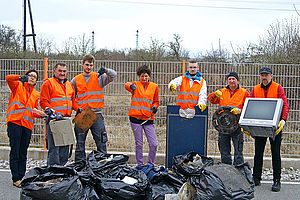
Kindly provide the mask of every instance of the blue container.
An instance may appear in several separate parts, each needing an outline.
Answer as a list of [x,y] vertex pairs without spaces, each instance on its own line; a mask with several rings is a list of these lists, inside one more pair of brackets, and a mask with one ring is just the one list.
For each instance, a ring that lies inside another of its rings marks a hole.
[[194,118],[188,120],[184,119],[179,116],[179,110],[180,106],[168,105],[167,108],[167,122],[166,145],[166,167],[171,168],[173,164],[173,157],[178,155],[182,155],[192,151],[200,154],[201,155],[207,156],[207,141],[208,119],[208,107],[203,113],[196,105],[195,110],[196,112]]

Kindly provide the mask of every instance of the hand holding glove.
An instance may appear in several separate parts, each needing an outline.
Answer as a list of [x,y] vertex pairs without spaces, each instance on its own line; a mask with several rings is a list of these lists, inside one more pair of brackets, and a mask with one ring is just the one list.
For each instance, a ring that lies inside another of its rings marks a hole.
[[136,85],[134,83],[130,85],[130,89],[132,90],[132,94],[134,95],[134,91],[136,90]]
[[248,135],[249,136],[250,136],[250,132],[247,131],[242,128],[241,127],[241,131]]
[[176,86],[174,84],[171,84],[170,87],[170,89],[175,96]]
[[61,113],[57,112],[56,115],[55,119],[58,120],[63,120],[65,116]]
[[235,115],[239,115],[241,113],[241,109],[239,108],[233,108],[233,110],[232,108],[230,112],[234,114]]
[[108,70],[102,67],[98,70],[98,77],[102,75],[103,74],[108,72]]
[[206,105],[203,104],[199,104],[198,106],[202,113],[206,108]]
[[158,109],[157,108],[156,106],[152,106],[152,108],[151,109],[154,114],[156,113]]
[[286,121],[282,119],[278,124],[278,128],[275,132],[276,136],[279,132],[281,132],[283,127],[284,127],[286,122],[284,122]]
[[222,92],[219,90],[215,91],[214,93],[216,97],[220,98],[220,100],[223,100],[222,96]]
[[24,82],[28,82],[28,75],[23,75],[19,77],[20,83],[21,81],[24,87]]

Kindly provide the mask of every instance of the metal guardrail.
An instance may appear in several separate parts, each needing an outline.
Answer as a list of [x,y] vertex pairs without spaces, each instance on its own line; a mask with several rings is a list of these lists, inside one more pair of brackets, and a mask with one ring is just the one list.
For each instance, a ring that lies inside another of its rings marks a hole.
[[[108,151],[134,152],[135,147],[133,135],[129,124],[129,120],[127,116],[130,104],[130,94],[124,89],[124,84],[129,81],[139,80],[135,71],[138,66],[144,64],[149,65],[152,70],[152,75],[151,80],[159,85],[160,95],[160,106],[155,121],[155,125],[158,142],[158,153],[165,153],[166,135],[166,105],[175,105],[176,97],[167,88],[169,81],[182,74],[182,62],[139,61],[121,61],[97,60],[95,63],[95,71],[101,66],[114,69],[118,72],[117,78],[111,83],[105,87],[105,107],[103,112],[105,119],[106,128],[109,136]],[[271,68],[273,72],[273,80],[282,85],[285,90],[290,108],[288,120],[284,129],[284,134],[282,144],[282,156],[300,158],[300,100],[299,96],[300,92],[300,65],[282,64],[248,64],[210,63],[199,63],[201,74],[207,82],[208,89],[208,93],[212,92],[226,85],[226,74],[230,71],[235,71],[239,74],[241,86],[247,89],[249,94],[254,85],[259,84],[259,69],[263,66],[267,66]],[[39,90],[45,73],[45,64],[49,67],[48,76],[51,77],[54,65],[58,62],[65,62],[68,67],[68,78],[71,79],[76,75],[82,72],[81,60],[54,60],[32,59],[0,59],[0,121],[0,145],[8,145],[8,139],[6,131],[5,114],[10,94],[10,91],[5,81],[5,76],[9,74],[22,74],[29,68],[35,68],[39,73],[39,80],[35,89]],[[44,130],[42,120],[37,119],[35,124],[30,146],[33,147],[43,147],[44,143]],[[218,144],[218,133],[214,129],[210,120],[209,120],[208,141],[208,155],[219,155]],[[245,134],[244,153],[245,156],[254,156],[254,140]],[[90,133],[86,144],[86,149],[95,149],[95,145]],[[213,112],[217,109],[217,105],[213,105],[208,102],[209,119],[213,116]],[[266,147],[266,154],[270,156],[270,148]],[[148,151],[148,146],[145,144],[145,150]]]

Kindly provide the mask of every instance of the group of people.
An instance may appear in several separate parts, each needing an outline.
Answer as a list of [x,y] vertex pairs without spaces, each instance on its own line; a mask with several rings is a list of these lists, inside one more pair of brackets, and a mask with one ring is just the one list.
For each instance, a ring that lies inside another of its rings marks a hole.
[[[34,88],[38,79],[38,72],[32,68],[23,75],[6,75],[6,80],[11,90],[7,113],[7,130],[11,149],[10,154],[10,167],[14,186],[19,187],[26,170],[27,150],[29,144],[35,117],[46,117],[46,141],[48,152],[47,165],[64,165],[68,162],[69,146],[56,146],[53,137],[49,124],[50,120],[60,120],[66,117],[70,117],[73,110],[80,114],[88,106],[99,116],[97,120],[90,128],[97,150],[107,154],[106,143],[108,139],[103,116],[101,111],[104,107],[104,87],[114,80],[118,73],[114,70],[101,67],[97,73],[93,71],[95,59],[92,55],[85,55],[82,61],[83,72],[75,77],[70,81],[66,78],[68,70],[66,63],[57,63],[53,70],[53,77],[44,80],[39,94]],[[175,95],[178,88],[176,105],[180,106],[179,115],[184,118],[189,119],[195,115],[195,105],[203,112],[207,106],[207,99],[213,104],[232,107],[231,114],[240,115],[246,97],[267,98],[282,98],[284,103],[281,118],[274,142],[270,138],[272,156],[274,184],[272,186],[272,191],[280,191],[280,178],[281,170],[280,149],[282,137],[282,129],[287,119],[289,108],[283,87],[271,80],[273,76],[271,69],[265,67],[260,70],[261,83],[255,86],[250,94],[239,85],[239,75],[235,72],[230,72],[226,75],[227,86],[207,95],[207,85],[199,70],[198,62],[190,61],[184,75],[176,78],[169,83],[168,87]],[[154,125],[154,119],[159,106],[159,90],[158,85],[150,81],[152,73],[150,68],[146,65],[142,65],[136,70],[139,80],[125,83],[125,89],[131,93],[131,103],[128,114],[135,141],[136,168],[141,170],[144,166],[143,155],[143,131],[145,134],[149,147],[147,165],[154,166],[157,149],[158,145]],[[249,133],[238,128],[235,132],[228,134],[219,133],[218,145],[220,150],[222,163],[232,164],[231,151],[231,140],[233,141],[234,151],[234,158],[233,165],[243,164],[243,132]],[[255,137],[255,150],[253,174],[255,185],[260,185],[263,160],[263,154],[267,138],[261,137]],[[75,125],[76,146],[75,155],[75,161],[86,159],[85,144],[87,133]],[[38,103],[42,109],[38,111]]]

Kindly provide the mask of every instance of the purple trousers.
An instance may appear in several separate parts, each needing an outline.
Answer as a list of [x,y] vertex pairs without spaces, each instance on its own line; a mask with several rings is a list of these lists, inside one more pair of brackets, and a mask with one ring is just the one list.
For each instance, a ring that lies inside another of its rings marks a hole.
[[139,166],[144,165],[143,162],[143,129],[148,142],[149,148],[148,159],[147,163],[148,165],[152,165],[154,166],[157,148],[157,140],[155,132],[154,124],[144,125],[140,126],[139,124],[132,123],[130,122],[132,130],[133,130],[135,139],[135,149],[137,165]]

